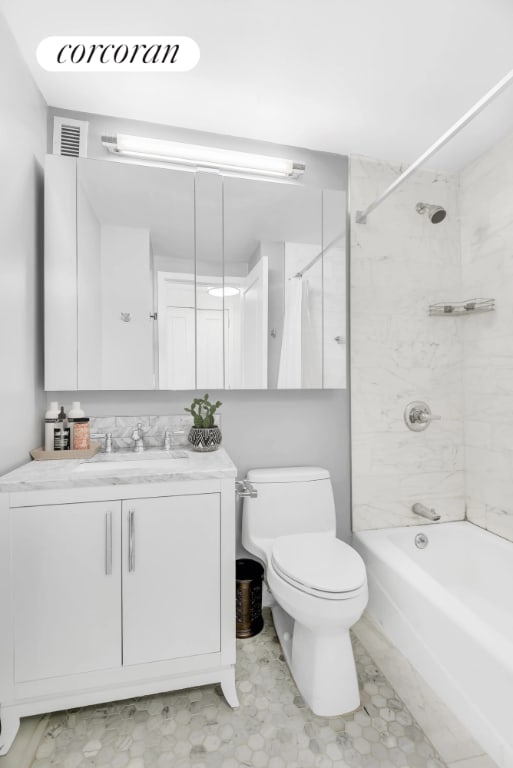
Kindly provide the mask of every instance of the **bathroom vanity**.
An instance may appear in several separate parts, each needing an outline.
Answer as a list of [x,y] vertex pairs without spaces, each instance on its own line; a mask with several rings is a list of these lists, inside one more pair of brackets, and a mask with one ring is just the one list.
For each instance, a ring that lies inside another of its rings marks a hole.
[[235,571],[234,486],[236,470],[224,449],[211,453],[178,452],[183,458],[166,458],[164,451],[162,460],[123,461],[123,455],[101,456],[94,462],[64,461],[32,462],[0,478],[0,598],[2,629],[0,636],[0,754],[7,753],[23,716],[217,682],[231,707],[238,706],[235,684],[235,650],[234,581]]

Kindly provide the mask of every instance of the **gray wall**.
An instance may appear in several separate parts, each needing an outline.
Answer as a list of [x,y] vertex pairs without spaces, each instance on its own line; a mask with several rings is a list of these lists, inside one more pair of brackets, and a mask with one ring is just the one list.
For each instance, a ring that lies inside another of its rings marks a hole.
[[43,166],[46,143],[46,105],[21,57],[4,19],[0,13],[0,100],[2,105],[0,155],[2,178],[0,186],[0,408],[3,438],[0,444],[0,474],[26,461],[29,450],[41,444],[45,398],[43,390],[42,281],[42,260]]
[[[199,131],[102,115],[64,110],[51,105],[48,110],[48,134],[47,151],[52,153],[53,117],[57,115],[89,121],[88,148],[88,157],[93,158],[118,161],[122,159],[108,152],[101,144],[101,136],[122,133],[202,145],[207,145],[274,156],[286,157],[306,163],[306,172],[300,177],[303,184],[321,188],[347,190],[347,157],[339,155],[319,152],[306,149]],[[125,162],[138,162],[126,158]]]
[[[228,391],[208,393],[223,401],[222,415],[223,443],[238,468],[240,478],[250,468],[263,466],[318,465],[328,468],[333,480],[336,501],[339,537],[346,538],[350,535],[350,494],[348,393],[342,390],[310,391]],[[51,108],[49,113],[48,149],[50,153],[54,114],[89,120],[88,156],[94,158],[113,159],[99,143],[102,134],[126,133],[208,145],[221,146],[270,155],[287,156],[307,162],[307,170],[303,178],[304,184],[333,189],[346,189],[346,158],[307,150],[132,121],[111,117],[72,112]],[[48,393],[48,400],[56,399],[67,404],[78,398],[90,415],[146,415],[181,413],[184,406],[189,405],[194,392],[91,392],[78,393]]]
[[[348,394],[345,390],[261,391],[255,390],[247,391],[209,391],[211,398],[224,402],[221,410],[223,443],[238,469],[239,477],[244,477],[249,468],[270,466],[317,465],[325,467],[331,472],[337,508],[338,534],[346,540],[350,535],[349,454]],[[197,393],[191,392],[143,391],[135,392],[120,391],[90,392],[47,392],[48,400],[56,399],[68,406],[73,400],[80,399],[82,406],[88,415],[134,415],[181,414]],[[238,527],[238,542],[240,539],[240,521]]]

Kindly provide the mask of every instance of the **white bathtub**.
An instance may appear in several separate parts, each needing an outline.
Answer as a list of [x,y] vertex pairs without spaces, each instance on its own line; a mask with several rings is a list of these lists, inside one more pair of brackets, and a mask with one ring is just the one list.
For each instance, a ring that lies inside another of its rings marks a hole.
[[[465,521],[361,532],[354,534],[353,544],[363,557],[367,566],[370,592],[368,612],[383,628],[384,632],[425,678],[440,697],[455,713],[482,747],[503,768],[513,768],[513,544]],[[414,539],[417,533],[427,534],[429,542],[425,549],[416,548]]]

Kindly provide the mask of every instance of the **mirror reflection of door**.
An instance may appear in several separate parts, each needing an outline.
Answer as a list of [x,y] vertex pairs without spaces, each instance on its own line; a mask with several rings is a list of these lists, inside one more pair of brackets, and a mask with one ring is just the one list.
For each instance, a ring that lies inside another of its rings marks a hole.
[[212,389],[222,389],[226,386],[225,379],[225,341],[226,309],[224,304],[223,279],[222,177],[217,173],[198,171],[195,175],[195,207],[196,293],[197,324],[196,329],[196,387],[207,392]]
[[[157,275],[159,389],[196,389],[196,376],[204,388],[224,388],[223,359],[223,333],[227,338],[229,334],[229,309],[219,306],[219,299],[209,294],[208,288],[216,278],[207,279],[196,287],[194,274],[180,273],[171,273],[159,271]],[[225,328],[223,329],[223,315]]]
[[194,299],[194,274],[158,271],[157,275],[158,355],[158,389],[195,389],[195,325],[196,321]]

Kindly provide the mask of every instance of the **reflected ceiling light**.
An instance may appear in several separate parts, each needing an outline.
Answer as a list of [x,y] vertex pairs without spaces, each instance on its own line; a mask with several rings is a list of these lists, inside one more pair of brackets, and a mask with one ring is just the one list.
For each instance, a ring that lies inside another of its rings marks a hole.
[[305,165],[288,159],[254,154],[217,148],[121,134],[114,136],[102,136],[101,142],[111,153],[156,161],[201,168],[224,170],[233,172],[284,178],[298,178],[305,170]]
[[208,288],[207,292],[211,295],[215,297],[223,297],[234,296],[240,293],[240,289],[235,287],[229,286],[222,287],[214,287]]

